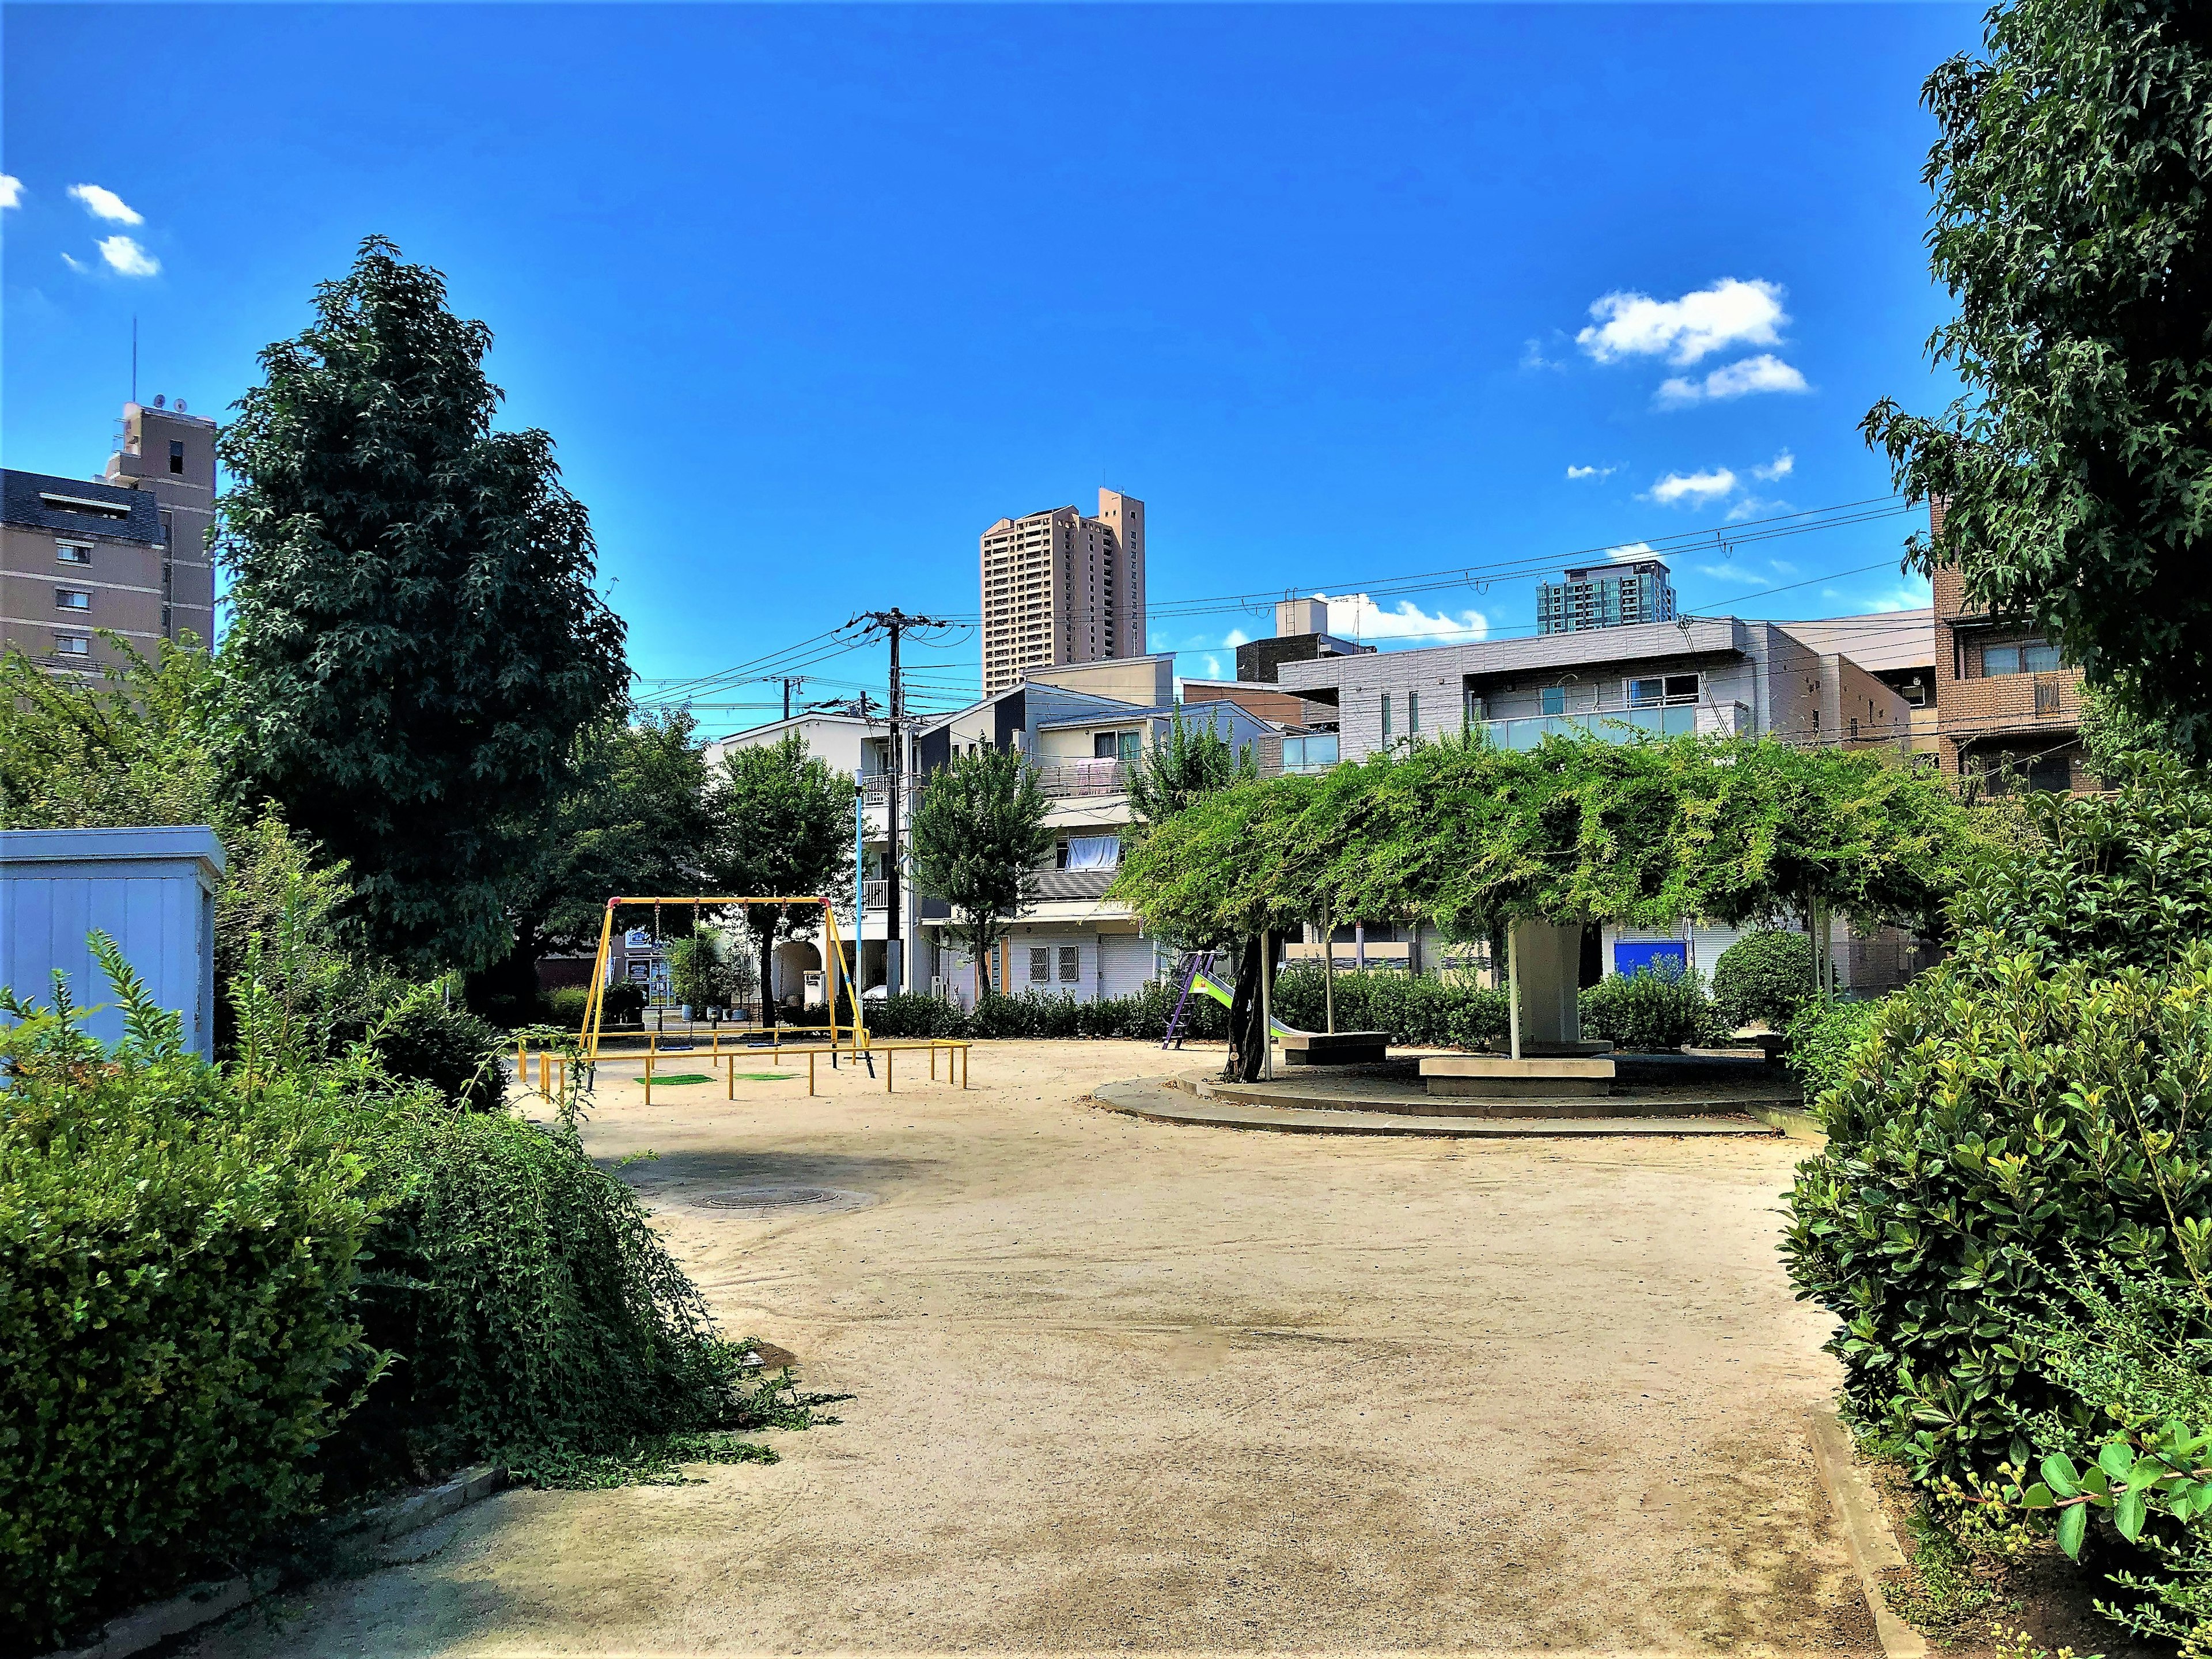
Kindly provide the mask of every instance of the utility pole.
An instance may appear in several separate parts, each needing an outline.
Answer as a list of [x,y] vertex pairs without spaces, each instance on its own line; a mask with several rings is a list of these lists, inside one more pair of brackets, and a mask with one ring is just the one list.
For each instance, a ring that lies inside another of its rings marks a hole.
[[904,989],[900,884],[900,814],[902,789],[903,700],[900,671],[900,649],[902,633],[908,629],[949,626],[943,619],[912,615],[896,608],[860,613],[853,623],[886,631],[889,641],[889,764],[886,777],[889,853],[886,863],[886,994],[894,995]]
[[792,699],[794,688],[804,686],[805,677],[778,677],[782,688],[783,707],[782,719],[787,722],[792,718]]

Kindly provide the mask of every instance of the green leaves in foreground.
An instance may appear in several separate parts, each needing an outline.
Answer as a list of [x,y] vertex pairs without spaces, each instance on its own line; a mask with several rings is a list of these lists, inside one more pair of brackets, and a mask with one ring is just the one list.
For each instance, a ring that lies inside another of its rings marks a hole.
[[2212,1433],[2196,1434],[2178,1419],[2142,1431],[2134,1440],[2124,1437],[2110,1440],[2100,1449],[2096,1462],[2083,1472],[2062,1451],[2045,1455],[2039,1467],[2042,1480],[2027,1487],[2019,1500],[2025,1510],[2057,1509],[2057,1541],[2069,1557],[2079,1559],[2091,1509],[2110,1510],[2116,1530],[2131,1543],[2141,1540],[2149,1514],[2160,1511],[2186,1523],[2212,1510],[2212,1469],[2204,1466]]

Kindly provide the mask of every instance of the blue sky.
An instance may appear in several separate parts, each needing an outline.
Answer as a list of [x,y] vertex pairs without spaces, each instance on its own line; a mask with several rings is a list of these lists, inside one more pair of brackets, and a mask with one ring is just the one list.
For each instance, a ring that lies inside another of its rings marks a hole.
[[[0,442],[8,465],[77,476],[98,471],[128,386],[131,318],[140,319],[140,386],[217,415],[256,375],[255,352],[304,325],[309,293],[373,231],[448,274],[455,308],[490,323],[507,424],[545,427],[598,529],[602,568],[644,686],[750,662],[881,606],[965,617],[977,611],[976,534],[995,518],[1124,489],[1148,501],[1153,640],[1189,675],[1234,672],[1227,640],[1270,631],[1265,601],[1290,590],[1338,596],[1333,620],[1389,644],[1532,631],[1534,571],[1565,556],[1887,495],[1888,477],[1855,428],[1881,395],[1930,409],[1951,393],[1922,355],[1948,304],[1925,272],[1925,73],[1978,36],[1974,7],[505,7],[6,8],[4,308]],[[1894,565],[1909,519],[1896,517],[1741,545],[1711,536],[1673,560],[1685,609],[1783,617],[1893,608],[1925,593]],[[914,653],[939,704],[974,687],[977,645],[969,629]],[[881,652],[865,648],[811,664],[808,699],[881,682]],[[1392,593],[1390,578],[1463,568],[1475,578]],[[781,695],[757,684],[710,694],[736,704]],[[758,718],[731,708],[702,714],[717,729]]]

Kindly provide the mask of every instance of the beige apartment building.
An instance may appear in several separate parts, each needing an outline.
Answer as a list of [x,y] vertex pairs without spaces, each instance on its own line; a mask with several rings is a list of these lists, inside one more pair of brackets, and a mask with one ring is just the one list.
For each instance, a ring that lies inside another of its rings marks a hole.
[[1140,500],[1102,487],[1096,517],[1085,517],[1073,505],[997,521],[980,536],[983,692],[987,697],[1017,683],[1029,669],[1145,655],[1145,505]]
[[214,577],[208,541],[214,518],[216,422],[185,412],[133,404],[125,405],[121,443],[99,482],[9,471],[0,480],[0,637],[56,671],[88,669],[114,654],[98,632],[108,629],[149,656],[162,641],[191,637],[204,646],[214,635]]

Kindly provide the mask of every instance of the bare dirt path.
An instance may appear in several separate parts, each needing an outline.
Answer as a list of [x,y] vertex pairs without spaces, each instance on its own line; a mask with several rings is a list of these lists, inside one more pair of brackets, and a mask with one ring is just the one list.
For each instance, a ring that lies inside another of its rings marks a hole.
[[[507,1492],[409,1542],[418,1560],[252,1609],[191,1650],[204,1659],[352,1655],[1033,1652],[1879,1653],[1808,1449],[1802,1413],[1832,1387],[1821,1316],[1792,1301],[1774,1252],[1778,1200],[1799,1150],[1781,1141],[1449,1142],[1273,1135],[1148,1124],[1080,1104],[1095,1083],[1163,1070],[1158,1050],[1131,1042],[982,1044],[964,1095],[902,1061],[896,1094],[842,1071],[810,1102],[802,1079],[667,1088],[647,1110],[629,1086],[605,1087],[588,1140],[605,1158],[658,1153],[629,1169],[727,1325],[794,1350],[810,1385],[854,1393],[840,1426],[772,1437],[781,1464],[704,1470],[699,1485],[588,1493]],[[760,1218],[702,1202],[731,1189],[778,1182],[862,1194],[864,1206]]]

